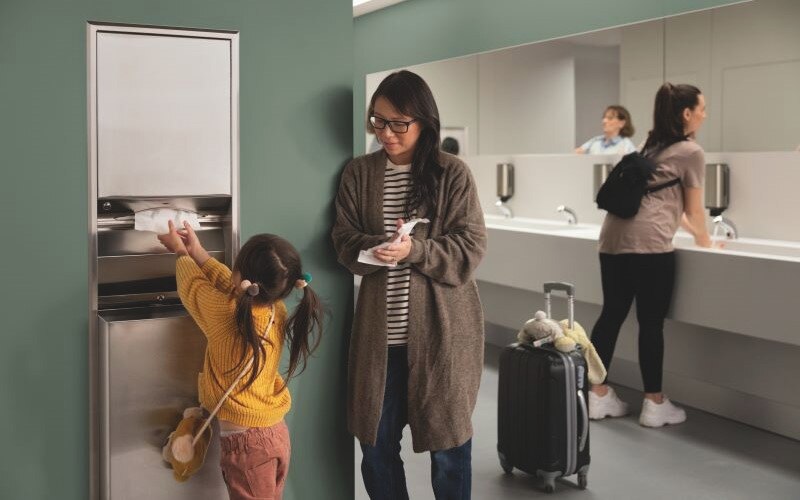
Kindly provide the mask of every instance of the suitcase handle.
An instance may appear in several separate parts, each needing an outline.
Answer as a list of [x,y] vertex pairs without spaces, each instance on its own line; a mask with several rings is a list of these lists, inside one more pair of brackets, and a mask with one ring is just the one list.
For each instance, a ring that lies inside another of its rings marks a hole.
[[551,311],[551,292],[555,290],[565,291],[568,301],[568,325],[571,330],[574,326],[574,307],[575,287],[573,284],[565,282],[544,282],[544,289],[546,314],[548,318],[552,318]]
[[588,410],[585,398],[584,397],[583,392],[579,389],[577,393],[579,404],[582,415],[582,435],[580,436],[579,447],[579,452],[582,452],[585,448],[588,436],[589,426]]

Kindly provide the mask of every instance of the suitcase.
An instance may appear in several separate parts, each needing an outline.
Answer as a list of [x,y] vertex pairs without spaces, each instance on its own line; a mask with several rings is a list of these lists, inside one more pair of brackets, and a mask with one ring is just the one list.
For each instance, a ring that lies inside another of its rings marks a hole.
[[[497,448],[501,467],[508,474],[515,468],[542,478],[548,493],[554,492],[556,478],[577,474],[579,487],[584,490],[588,483],[587,477],[590,460],[589,446],[588,389],[587,370],[585,360],[579,348],[570,353],[562,353],[549,344],[537,346],[515,343],[504,348],[501,354],[499,368],[498,413],[498,440]],[[551,318],[551,291],[564,290],[568,297],[570,327],[574,321],[574,286],[568,283],[549,282],[544,284],[546,315]]]

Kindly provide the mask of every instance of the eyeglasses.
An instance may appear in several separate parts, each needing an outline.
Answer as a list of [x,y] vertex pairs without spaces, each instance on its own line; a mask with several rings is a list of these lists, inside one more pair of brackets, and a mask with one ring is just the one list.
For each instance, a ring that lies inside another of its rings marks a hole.
[[396,121],[398,120],[391,121],[372,115],[374,116],[370,116],[369,120],[373,128],[378,129],[384,129],[388,125],[391,131],[395,133],[408,133],[409,125],[419,120],[414,119],[410,121]]

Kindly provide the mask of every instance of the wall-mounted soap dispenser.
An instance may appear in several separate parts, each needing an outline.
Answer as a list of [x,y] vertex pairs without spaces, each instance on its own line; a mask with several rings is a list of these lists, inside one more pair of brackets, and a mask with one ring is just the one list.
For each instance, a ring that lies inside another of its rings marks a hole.
[[614,165],[609,163],[604,163],[600,164],[593,164],[594,170],[594,190],[595,196],[600,188],[606,180]]
[[707,164],[705,167],[705,205],[712,217],[720,216],[729,204],[729,168],[727,164],[717,163],[715,164]]
[[499,163],[497,166],[497,197],[504,203],[512,197],[514,193],[514,166],[510,163]]

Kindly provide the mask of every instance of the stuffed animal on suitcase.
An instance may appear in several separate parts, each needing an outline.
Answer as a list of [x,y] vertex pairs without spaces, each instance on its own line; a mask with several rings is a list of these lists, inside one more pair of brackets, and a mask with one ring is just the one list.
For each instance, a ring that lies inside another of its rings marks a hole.
[[[587,478],[590,459],[589,449],[588,386],[588,371],[582,348],[564,334],[575,330],[574,315],[574,285],[567,283],[549,282],[544,284],[546,311],[544,319],[540,315],[532,321],[540,321],[541,325],[528,323],[519,334],[525,339],[533,338],[535,329],[549,328],[557,344],[544,342],[537,346],[525,341],[509,345],[501,352],[499,372],[498,411],[498,453],[501,466],[508,474],[515,468],[542,478],[548,493],[555,490],[555,479],[577,474],[579,486],[583,489],[589,484]],[[569,311],[565,329],[555,322],[542,321],[550,318],[551,293],[554,289],[567,292]],[[562,352],[557,346],[570,347],[569,352]]]

